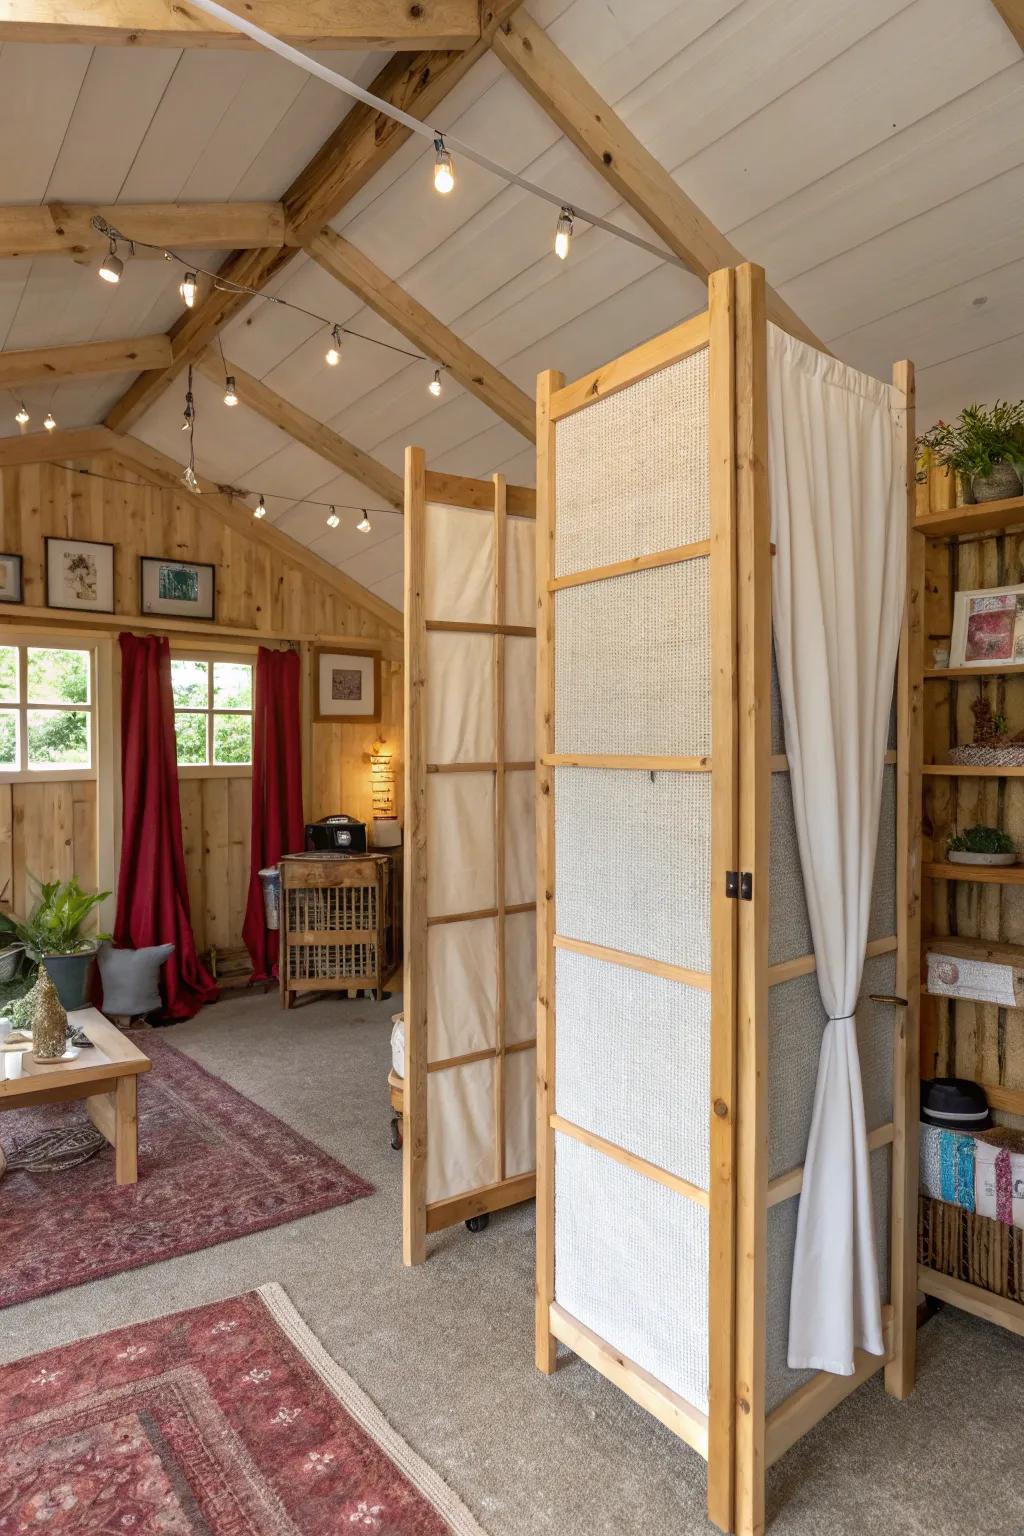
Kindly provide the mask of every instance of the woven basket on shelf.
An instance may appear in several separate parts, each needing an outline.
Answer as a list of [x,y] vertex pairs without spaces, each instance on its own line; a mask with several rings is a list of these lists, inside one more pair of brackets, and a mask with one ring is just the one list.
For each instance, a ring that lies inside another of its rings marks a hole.
[[1024,1230],[923,1195],[919,1199],[918,1222],[918,1259],[920,1263],[938,1272],[979,1286],[997,1295],[1024,1302]]

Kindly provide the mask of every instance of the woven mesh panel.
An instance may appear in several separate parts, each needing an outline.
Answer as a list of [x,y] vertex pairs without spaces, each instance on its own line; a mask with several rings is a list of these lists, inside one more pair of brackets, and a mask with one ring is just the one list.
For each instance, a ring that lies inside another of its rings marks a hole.
[[648,773],[619,770],[566,768],[555,770],[556,846],[556,923],[560,934],[704,972],[710,971],[710,775],[702,773]]
[[707,538],[709,529],[708,446],[708,354],[706,349],[564,419],[556,425],[556,575],[578,572]]
[[708,1318],[708,1212],[681,1195],[566,1136],[557,1135],[555,1158],[556,1300],[580,1322],[697,1408],[706,1411],[708,1392],[707,1332]]
[[556,954],[557,1043],[556,1054],[556,1112],[566,1119],[705,1189],[709,1181],[709,1117],[710,993],[562,949]]
[[[794,1197],[769,1209],[767,1233],[768,1251],[766,1313],[766,1407],[769,1412],[817,1373],[812,1370],[791,1371],[787,1364],[790,1288],[796,1237],[798,1198]],[[891,1159],[889,1146],[876,1150],[871,1157],[872,1199],[880,1289],[883,1305],[888,1302],[890,1286],[889,1206],[891,1182]]]
[[894,935],[897,926],[896,903],[896,835],[897,803],[896,764],[891,764],[884,767],[877,850],[868,933],[869,939],[888,937]]
[[[768,1100],[769,1127],[769,1177],[775,1177],[801,1164],[804,1159],[811,1121],[821,1039],[827,1018],[819,993],[815,973],[774,986],[769,993]],[[886,1004],[872,1004],[868,999],[871,992],[892,994],[895,983],[895,956],[889,953],[866,960],[857,1015],[857,1035],[868,1129],[887,1123],[892,1117],[893,1007]]]
[[632,573],[614,579],[561,591],[555,594],[555,749],[557,753],[687,755],[706,755],[711,749],[708,590],[709,560],[704,557],[663,568]]

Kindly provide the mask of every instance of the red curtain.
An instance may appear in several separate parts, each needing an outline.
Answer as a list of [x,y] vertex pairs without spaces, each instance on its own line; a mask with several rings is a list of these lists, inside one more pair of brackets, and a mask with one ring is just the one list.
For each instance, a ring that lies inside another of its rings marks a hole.
[[123,827],[115,932],[116,944],[134,949],[173,941],[176,948],[163,967],[164,1017],[173,1021],[188,1019],[219,996],[217,987],[199,960],[192,930],[183,851],[168,640],[164,637],[120,634],[122,672],[121,703]]
[[266,980],[277,974],[278,932],[266,928],[259,868],[275,865],[283,854],[303,851],[304,838],[301,767],[300,660],[296,651],[271,650],[261,647],[258,653],[254,707],[251,852],[250,882],[243,936],[254,965],[254,980]]

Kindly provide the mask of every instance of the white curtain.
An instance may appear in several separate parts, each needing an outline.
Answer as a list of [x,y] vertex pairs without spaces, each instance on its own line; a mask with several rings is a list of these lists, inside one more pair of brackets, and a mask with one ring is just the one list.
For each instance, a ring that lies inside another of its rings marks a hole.
[[904,448],[892,389],[768,326],[769,465],[773,531],[773,618],[775,646],[798,840],[822,1001],[828,1014],[821,1044],[816,1091],[800,1203],[791,1296],[788,1360],[789,1366],[852,1374],[855,1347],[877,1355],[884,1352],[871,1201],[869,1159],[855,1020],[868,928],[887,734],[904,599],[906,520]]

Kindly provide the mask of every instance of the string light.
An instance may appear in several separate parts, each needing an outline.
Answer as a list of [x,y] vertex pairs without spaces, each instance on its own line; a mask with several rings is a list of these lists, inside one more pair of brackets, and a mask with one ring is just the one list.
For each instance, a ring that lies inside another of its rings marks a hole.
[[[345,511],[360,512],[364,518],[369,518],[366,509],[357,504],[331,503],[313,497],[295,498],[284,493],[271,493],[264,496],[261,492],[260,499],[266,511],[266,501],[277,500],[288,503],[287,510],[304,506]],[[67,464],[67,472],[92,478],[108,483],[137,488],[137,481],[104,473],[81,466]],[[257,493],[228,483],[218,483],[215,488],[217,492],[233,500],[244,499]]]
[[565,260],[569,252],[573,232],[574,222],[572,209],[567,206],[563,206],[557,222],[554,243],[554,250],[557,257],[561,260]]
[[455,184],[453,163],[450,153],[446,147],[443,135],[439,134],[434,138],[435,158],[433,177],[435,190],[445,196],[453,190]]
[[371,531],[372,526],[368,514],[366,510],[362,508],[363,514],[361,521],[356,525],[357,531],[365,533]]
[[341,362],[341,329],[340,325],[334,325],[331,331],[332,343],[325,355],[326,364],[335,368]]
[[44,419],[43,426],[48,432],[52,432],[56,428],[57,424],[52,412],[48,410],[46,417]]
[[253,513],[254,519],[263,519],[267,514],[267,509],[264,497],[260,492],[258,503]]
[[195,414],[193,393],[191,388],[192,376],[190,367],[188,386],[186,392],[181,432],[192,432]]
[[201,488],[192,464],[191,463],[185,466],[182,476],[182,480],[187,489],[195,494],[201,494]]
[[195,409],[192,387],[193,379],[193,369],[189,364],[183,424],[182,429],[189,433],[189,458],[182,475],[182,480],[187,489],[194,494],[201,494],[201,487],[195,472],[195,449],[194,445]]
[[20,426],[24,426],[28,424],[30,420],[30,416],[24,403],[22,401],[15,416],[16,423]]
[[225,381],[224,404],[229,407],[234,407],[239,403],[239,399],[236,388],[236,381],[234,375],[227,375]]
[[429,392],[435,397],[439,397],[442,392],[442,387],[440,375],[440,368],[435,368],[433,377],[428,386]]
[[198,292],[198,281],[197,274],[193,271],[187,271],[179,287],[179,293],[186,306],[190,309],[194,307]]
[[124,264],[117,253],[117,243],[115,237],[110,233],[108,253],[97,271],[100,278],[111,284],[118,284],[124,271]]
[[333,504],[332,504],[326,520],[327,526],[333,529],[339,526],[340,522],[340,518],[337,513]]

